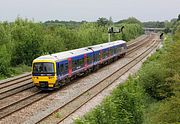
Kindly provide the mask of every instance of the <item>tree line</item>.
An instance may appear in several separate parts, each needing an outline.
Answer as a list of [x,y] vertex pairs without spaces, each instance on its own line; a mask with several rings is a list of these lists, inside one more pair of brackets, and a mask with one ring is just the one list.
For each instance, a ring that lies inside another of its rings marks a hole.
[[[107,31],[110,23],[106,23],[106,20],[99,18],[97,22],[88,22],[84,21],[80,23],[76,23],[73,21],[68,22],[64,22],[54,21],[59,24],[55,24],[50,22],[41,23],[43,22],[36,22],[27,19],[23,19],[18,17],[14,22],[0,22],[0,76],[11,76],[12,72],[12,68],[22,64],[24,65],[31,66],[32,60],[39,56],[69,50],[96,44],[103,43],[108,41],[108,36]],[[127,40],[127,41],[136,37],[142,34],[143,32],[142,26],[138,24],[128,24],[124,23],[125,28],[123,34],[115,34],[112,36],[112,40],[116,40],[120,39]]]

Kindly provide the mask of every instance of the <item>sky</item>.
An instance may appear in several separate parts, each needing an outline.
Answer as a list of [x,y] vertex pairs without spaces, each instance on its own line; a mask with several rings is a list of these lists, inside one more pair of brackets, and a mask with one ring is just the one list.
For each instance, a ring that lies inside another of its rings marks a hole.
[[69,21],[71,20],[76,21],[80,21],[84,20],[89,21],[96,21],[99,17],[103,17],[108,18],[112,17],[113,21],[118,21],[130,17],[134,17],[142,21],[161,21],[170,20],[173,18],[177,18],[180,13],[180,0],[0,0],[0,21],[14,21],[18,16],[24,18],[32,19],[36,21],[40,21],[43,22],[49,20],[62,20]]

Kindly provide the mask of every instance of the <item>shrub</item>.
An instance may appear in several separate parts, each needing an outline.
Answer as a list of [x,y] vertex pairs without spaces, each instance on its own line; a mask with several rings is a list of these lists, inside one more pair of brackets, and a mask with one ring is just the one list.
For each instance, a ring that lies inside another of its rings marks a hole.
[[158,100],[160,100],[164,99],[173,95],[173,91],[171,86],[171,82],[167,80],[169,76],[169,74],[167,70],[164,66],[157,62],[151,62],[147,64],[146,64],[140,73],[140,82],[144,87],[145,91],[152,97]]
[[143,97],[144,97],[142,88],[137,84],[137,81],[130,79],[126,82],[128,83],[123,85],[124,86],[119,86],[118,88],[113,91],[112,95],[106,98],[102,104],[92,111],[86,115],[85,116],[83,119],[77,119],[75,122],[75,123],[80,124],[86,123],[95,124],[114,124],[118,123],[133,124],[138,124],[142,123],[142,111],[143,105],[142,107]]
[[0,47],[0,75],[9,76],[10,76],[10,67],[9,69],[10,65],[10,55],[8,53],[7,49],[5,45],[1,46]]
[[180,116],[178,116],[180,113],[180,101],[179,97],[173,97],[162,101],[155,104],[152,104],[148,109],[146,115],[146,119],[144,123],[147,124],[178,124],[180,120]]

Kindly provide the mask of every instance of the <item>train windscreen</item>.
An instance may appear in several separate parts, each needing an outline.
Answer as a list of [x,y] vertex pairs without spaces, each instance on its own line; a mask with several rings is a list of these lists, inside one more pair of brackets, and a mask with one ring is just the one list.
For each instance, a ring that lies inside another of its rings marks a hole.
[[39,63],[34,63],[33,66],[33,74],[52,74],[50,75],[54,74],[54,64],[49,62],[37,62]]

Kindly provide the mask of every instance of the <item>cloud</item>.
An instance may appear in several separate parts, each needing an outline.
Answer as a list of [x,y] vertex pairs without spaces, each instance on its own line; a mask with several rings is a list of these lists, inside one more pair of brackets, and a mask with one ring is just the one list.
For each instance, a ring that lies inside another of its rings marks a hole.
[[82,21],[80,20],[94,21],[98,19],[98,17],[104,17],[108,18],[111,16],[116,21],[133,16],[139,19],[144,21],[151,20],[165,20],[170,19],[176,17],[180,12],[179,6],[180,4],[180,0],[27,0],[29,1],[21,0],[0,0],[0,20],[7,20],[12,21],[19,15],[22,17],[30,18],[34,18],[35,20],[42,21],[50,20],[51,19],[56,20],[54,19],[63,20],[71,20]]

